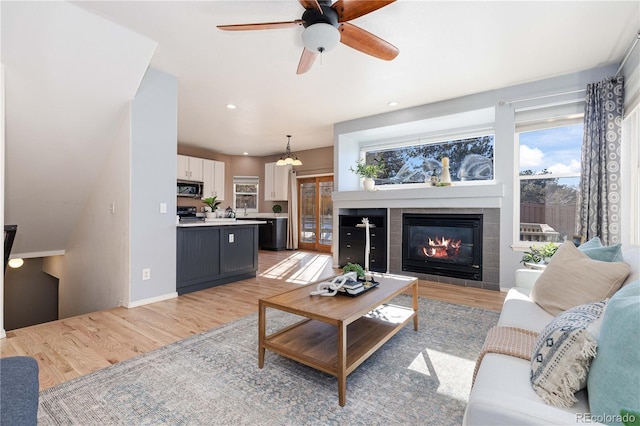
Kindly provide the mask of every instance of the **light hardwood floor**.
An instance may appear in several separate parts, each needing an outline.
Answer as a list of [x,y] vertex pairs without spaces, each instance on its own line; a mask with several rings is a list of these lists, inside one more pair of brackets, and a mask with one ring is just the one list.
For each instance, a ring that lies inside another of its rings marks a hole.
[[[277,252],[259,251],[259,270],[255,278],[245,280],[184,295],[168,300],[130,309],[119,307],[10,331],[5,339],[0,339],[0,357],[19,355],[28,355],[37,359],[40,367],[40,386],[41,390],[92,372],[193,335],[257,312],[259,299],[276,294],[295,287],[331,276],[340,272],[333,269],[330,254],[298,250]],[[424,297],[500,311],[505,294],[494,291],[421,281],[419,285],[419,294]]]

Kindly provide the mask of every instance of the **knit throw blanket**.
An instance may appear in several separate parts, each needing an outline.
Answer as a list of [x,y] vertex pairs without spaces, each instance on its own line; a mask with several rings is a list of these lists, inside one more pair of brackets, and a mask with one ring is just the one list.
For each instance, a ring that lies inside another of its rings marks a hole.
[[475,366],[472,385],[475,383],[475,379],[484,355],[488,353],[495,353],[513,356],[521,358],[530,361],[534,345],[539,334],[529,330],[514,327],[500,326],[494,326],[488,332],[482,349]]

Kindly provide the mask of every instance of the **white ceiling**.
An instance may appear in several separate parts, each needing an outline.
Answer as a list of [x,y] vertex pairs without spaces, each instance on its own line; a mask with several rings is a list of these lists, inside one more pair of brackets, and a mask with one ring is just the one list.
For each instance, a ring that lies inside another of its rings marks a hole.
[[[308,74],[296,75],[297,64],[302,51],[301,28],[236,32],[220,31],[215,25],[299,20],[304,8],[295,0],[277,1],[238,1],[162,2],[148,1],[78,2],[78,6],[143,35],[159,43],[150,65],[176,76],[179,82],[179,143],[233,155],[248,154],[259,156],[281,153],[286,145],[286,134],[293,134],[291,143],[293,151],[333,145],[333,123],[390,111],[388,101],[396,100],[405,108],[620,62],[634,35],[640,27],[639,1],[510,1],[419,1],[401,0],[351,22],[399,47],[400,53],[395,60],[388,62],[373,58],[343,45],[319,58]],[[236,110],[227,110],[227,103],[238,105]]]

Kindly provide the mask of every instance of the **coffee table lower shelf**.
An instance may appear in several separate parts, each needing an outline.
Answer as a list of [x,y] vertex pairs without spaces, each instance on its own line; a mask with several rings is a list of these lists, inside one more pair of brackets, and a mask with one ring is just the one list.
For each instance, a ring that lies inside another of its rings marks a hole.
[[418,313],[410,308],[394,305],[382,305],[368,314],[347,325],[346,330],[346,360],[344,372],[339,371],[339,353],[338,346],[340,326],[312,319],[306,319],[265,337],[261,350],[267,349],[326,373],[344,379],[372,354],[415,317]]

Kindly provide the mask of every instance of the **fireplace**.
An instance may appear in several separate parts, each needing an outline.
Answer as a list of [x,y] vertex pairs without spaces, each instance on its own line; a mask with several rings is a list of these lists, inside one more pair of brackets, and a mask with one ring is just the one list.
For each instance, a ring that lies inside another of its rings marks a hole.
[[460,278],[478,281],[482,281],[482,214],[431,214],[403,213],[402,218],[403,229],[402,234],[402,270],[407,271]]

